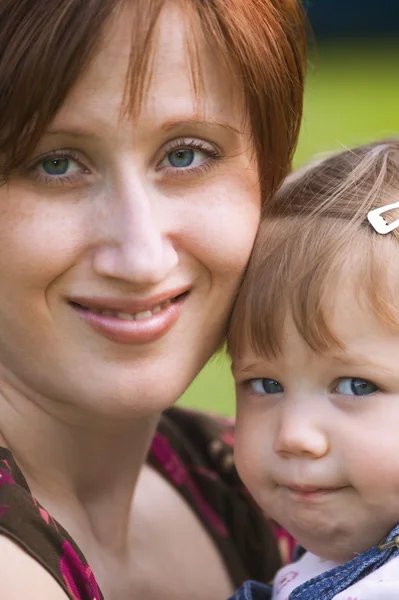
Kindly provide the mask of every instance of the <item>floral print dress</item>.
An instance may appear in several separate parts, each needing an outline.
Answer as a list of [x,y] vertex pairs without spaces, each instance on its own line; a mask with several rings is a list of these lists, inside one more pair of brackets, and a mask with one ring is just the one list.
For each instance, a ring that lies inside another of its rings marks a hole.
[[[281,558],[276,541],[276,536],[284,553],[283,562],[289,559],[293,542],[286,534],[266,521],[240,481],[234,466],[232,450],[234,423],[230,420],[179,408],[172,408],[165,412],[161,419],[148,456],[148,463],[179,491],[206,528],[219,550],[235,587],[250,579],[266,582],[272,578],[281,564]],[[9,450],[0,447],[0,535],[5,535],[19,545],[55,578],[70,600],[105,600],[94,576],[83,554],[67,532],[32,496],[27,483]]]

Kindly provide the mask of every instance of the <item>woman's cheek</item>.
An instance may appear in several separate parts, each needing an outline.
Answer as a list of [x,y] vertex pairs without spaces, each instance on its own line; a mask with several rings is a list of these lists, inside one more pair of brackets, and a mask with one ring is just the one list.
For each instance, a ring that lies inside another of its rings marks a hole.
[[212,270],[234,280],[241,277],[250,255],[259,223],[260,213],[260,200],[258,188],[255,181],[251,186],[238,180],[236,186],[233,179],[233,184],[219,185],[211,189],[192,200],[196,208],[191,217],[189,226],[190,230],[186,238],[192,246],[192,254],[197,254],[199,259]]

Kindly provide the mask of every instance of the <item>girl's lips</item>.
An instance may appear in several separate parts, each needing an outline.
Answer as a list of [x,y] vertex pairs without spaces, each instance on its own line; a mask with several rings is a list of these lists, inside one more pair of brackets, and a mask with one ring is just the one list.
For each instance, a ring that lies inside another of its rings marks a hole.
[[309,500],[315,500],[324,496],[333,494],[344,489],[344,487],[326,488],[321,488],[308,486],[302,487],[291,487],[287,486],[286,488],[291,496],[296,499],[304,501]]
[[141,311],[137,314],[131,314],[107,308],[102,310],[97,307],[93,307],[82,305],[76,302],[69,302],[70,306],[79,314],[80,318],[94,330],[113,342],[121,344],[145,344],[154,342],[163,337],[173,326],[179,318],[182,306],[187,294],[183,294],[171,301],[166,301],[148,311]]

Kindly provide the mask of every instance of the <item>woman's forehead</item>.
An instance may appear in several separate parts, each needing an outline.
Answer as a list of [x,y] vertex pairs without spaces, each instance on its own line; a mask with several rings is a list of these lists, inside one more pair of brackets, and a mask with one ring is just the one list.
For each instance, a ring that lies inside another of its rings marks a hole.
[[[132,51],[137,52],[132,24],[133,15],[129,15],[129,7],[124,8],[112,21],[96,54],[90,64],[66,99],[51,128],[61,129],[67,120],[69,127],[74,120],[77,129],[88,120],[113,121],[125,113],[128,102],[128,86],[135,96],[135,83],[138,94],[143,93],[139,111],[140,121],[150,119],[152,123],[157,122],[167,127],[170,122],[190,120],[220,122],[236,129],[242,129],[244,122],[244,100],[240,89],[221,61],[215,59],[214,52],[206,43],[201,33],[199,21],[195,31],[189,29],[189,22],[181,10],[166,4],[159,18],[146,71],[139,74],[131,69]],[[200,89],[196,89],[195,78],[199,74],[201,81]],[[194,47],[197,54],[193,61]]]

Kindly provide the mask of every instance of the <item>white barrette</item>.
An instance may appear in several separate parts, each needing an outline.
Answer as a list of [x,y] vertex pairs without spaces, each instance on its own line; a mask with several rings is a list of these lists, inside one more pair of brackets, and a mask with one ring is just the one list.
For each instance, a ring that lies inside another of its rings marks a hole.
[[392,204],[377,208],[372,210],[368,213],[367,218],[369,222],[377,233],[381,234],[385,234],[389,233],[395,229],[399,227],[399,218],[391,223],[387,222],[382,215],[386,212],[395,208],[399,208],[399,202],[397,202]]

